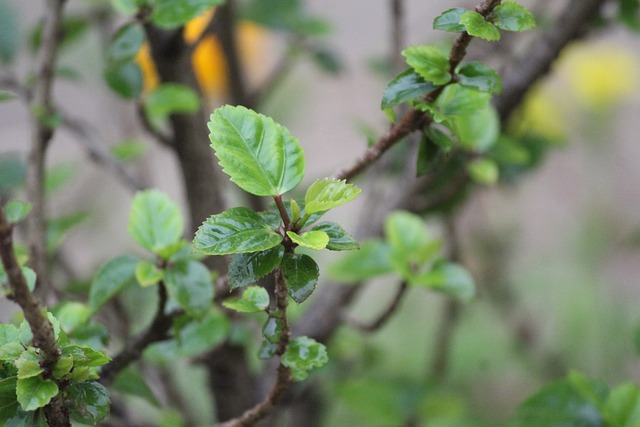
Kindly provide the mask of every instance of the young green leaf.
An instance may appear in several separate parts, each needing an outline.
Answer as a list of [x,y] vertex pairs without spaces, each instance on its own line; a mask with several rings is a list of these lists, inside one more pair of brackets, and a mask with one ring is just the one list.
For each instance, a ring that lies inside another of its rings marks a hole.
[[343,180],[338,180],[327,178],[314,182],[308,189],[305,195],[305,216],[307,217],[315,213],[324,212],[348,202],[356,198],[361,191],[358,187],[347,183]]
[[135,98],[139,96],[142,91],[143,85],[143,76],[141,68],[136,62],[128,62],[116,63],[109,65],[105,72],[104,76],[105,80],[110,88],[119,95],[124,98]]
[[89,382],[77,382],[71,383],[65,391],[67,398],[65,401],[70,410],[71,416],[74,421],[85,424],[95,425],[101,420],[108,415],[110,407],[109,393],[103,385],[94,381]]
[[325,346],[306,336],[302,336],[294,339],[289,342],[286,350],[281,359],[282,365],[291,369],[291,374],[295,381],[300,381],[306,379],[309,371],[324,366],[328,361],[328,357]]
[[492,69],[481,62],[476,61],[465,64],[457,70],[459,80],[458,81],[461,86],[466,87],[493,94],[500,94],[502,91],[502,83],[499,75]]
[[347,253],[329,268],[329,277],[339,282],[349,284],[355,284],[368,279],[390,273],[393,271],[390,261],[391,248],[386,244],[378,240],[369,240],[361,245],[360,250]]
[[497,164],[493,160],[486,158],[480,158],[474,160],[467,164],[467,170],[471,178],[478,183],[485,185],[495,185],[499,178],[499,170]]
[[421,76],[427,81],[439,86],[447,83],[451,80],[451,76],[449,72],[449,61],[446,55],[438,48],[431,46],[411,46],[402,51],[402,55],[406,58],[408,64]]
[[62,356],[73,356],[75,368],[84,367],[92,368],[104,365],[111,361],[111,358],[99,351],[85,345],[72,344],[69,344],[61,346]]
[[101,306],[118,293],[128,284],[133,282],[135,276],[135,272],[138,260],[131,256],[121,256],[111,260],[102,266],[96,275],[91,285],[89,293],[89,308],[95,313]]
[[40,361],[38,356],[34,353],[30,351],[24,351],[14,363],[18,371],[18,379],[28,378],[32,377],[37,376],[44,371],[40,365]]
[[189,315],[196,317],[204,315],[211,306],[213,301],[213,289],[211,275],[207,267],[203,263],[196,261],[191,260],[173,263],[165,271],[165,282],[168,292]]
[[183,231],[183,218],[177,205],[166,195],[156,190],[146,190],[137,193],[132,202],[129,219],[128,228],[129,233],[138,244],[151,252],[156,253],[166,247],[179,241]]
[[0,324],[0,346],[8,343],[15,342],[19,341],[19,329],[15,325],[9,324]]
[[301,235],[291,231],[287,231],[287,236],[296,244],[302,247],[308,248],[314,250],[320,250],[324,249],[327,245],[329,241],[329,236],[325,232],[321,231],[310,231],[306,232]]
[[445,293],[462,301],[467,302],[475,296],[475,283],[473,279],[466,269],[459,264],[451,263],[444,263],[435,267],[431,270],[413,277],[411,280],[411,285],[425,286],[433,290]]
[[229,284],[232,289],[243,287],[256,282],[261,278],[272,271],[279,265],[284,253],[284,246],[278,245],[273,248],[264,251],[238,254],[233,254],[230,259],[228,277]]
[[604,418],[609,426],[632,426],[640,424],[640,390],[637,385],[630,382],[627,382],[617,387],[611,391],[607,397],[605,405],[602,410]]
[[145,35],[144,30],[140,24],[133,23],[122,26],[113,37],[108,48],[107,53],[108,60],[115,62],[131,61],[135,58],[145,40]]
[[156,264],[150,261],[146,260],[142,260],[138,262],[135,271],[135,276],[138,283],[143,287],[151,286],[156,284],[164,278],[164,271],[156,266]]
[[476,152],[484,152],[490,149],[495,143],[500,135],[500,122],[496,109],[488,103],[485,107],[472,114],[468,114],[457,116],[453,119],[452,131],[458,139],[463,148]]
[[491,97],[489,93],[483,92],[473,89],[468,88],[456,83],[447,86],[434,104],[445,117],[454,117],[474,114],[484,108],[489,104]]
[[276,344],[280,341],[283,329],[283,325],[281,319],[271,316],[267,320],[263,326],[262,331],[263,336],[269,343]]
[[6,205],[4,209],[5,211],[6,220],[10,223],[17,223],[23,220],[27,216],[31,209],[31,205],[27,203],[17,200],[10,200]]
[[224,0],[151,0],[152,12],[151,17],[151,21],[156,25],[163,28],[173,28],[181,26],[200,15],[212,7],[224,3]]
[[51,399],[57,395],[59,391],[58,387],[54,381],[50,380],[45,380],[38,376],[21,379],[18,379],[16,389],[17,399],[24,411],[33,411],[39,408],[43,407],[49,403]]
[[483,39],[487,41],[496,41],[500,39],[500,33],[498,29],[494,24],[487,22],[482,15],[474,11],[467,11],[460,17],[460,23],[466,27],[466,30],[469,35]]
[[193,113],[199,110],[200,106],[200,99],[197,93],[191,88],[185,85],[174,83],[163,83],[149,93],[144,102],[145,111],[152,123],[160,123],[165,120],[172,114],[184,114]]
[[224,306],[239,312],[243,312],[247,313],[264,311],[269,305],[269,296],[267,291],[263,288],[259,286],[251,286],[245,289],[240,299],[230,300],[223,301]]
[[384,227],[385,235],[389,244],[395,253],[400,255],[410,263],[419,265],[427,261],[429,256],[433,254],[433,244],[436,240],[430,234],[423,219],[416,215],[405,211],[396,211],[389,215],[386,220]]
[[465,32],[465,26],[459,23],[462,16],[467,10],[463,8],[453,8],[445,11],[439,16],[435,18],[433,25],[433,29],[437,30],[453,32]]
[[291,199],[289,203],[291,214],[290,219],[292,223],[294,223],[300,219],[301,211],[299,204],[293,199]]
[[283,237],[272,230],[269,224],[258,214],[247,208],[238,207],[210,217],[200,226],[195,235],[193,246],[195,251],[209,255],[222,255],[239,253],[263,251],[274,247],[281,243]]
[[437,88],[432,82],[427,82],[421,75],[416,73],[411,67],[398,75],[390,82],[384,91],[381,106],[382,111],[400,104],[423,96]]
[[37,280],[37,276],[34,270],[29,267],[23,266],[21,270],[26,280],[28,289],[32,292],[34,291],[36,282]]
[[317,284],[319,276],[319,269],[315,261],[310,256],[302,254],[294,254],[286,253],[283,258],[281,265],[282,273],[290,295],[297,304],[304,302],[311,294],[314,290]]
[[508,2],[504,2],[496,7],[490,15],[490,20],[499,28],[504,30],[520,32],[529,30],[535,28],[536,24],[535,18],[531,12],[519,4],[510,1]]
[[305,168],[304,153],[297,140],[287,129],[270,118],[241,106],[225,106],[215,110],[209,123],[211,145],[214,150],[225,173],[229,175],[232,181],[249,193],[259,196],[272,196],[281,195],[296,187],[302,180]]
[[68,356],[62,357],[56,362],[54,366],[53,371],[54,378],[60,379],[69,373],[73,367],[73,357],[69,355]]
[[337,251],[351,250],[360,248],[358,242],[339,225],[332,222],[324,222],[314,226],[310,231],[320,231],[326,233],[329,238],[326,248],[330,250]]

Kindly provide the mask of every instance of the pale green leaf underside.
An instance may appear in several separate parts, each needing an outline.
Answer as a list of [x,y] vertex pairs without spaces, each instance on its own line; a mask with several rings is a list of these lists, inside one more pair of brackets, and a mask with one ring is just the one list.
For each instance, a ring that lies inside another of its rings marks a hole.
[[128,227],[129,233],[138,244],[144,248],[156,253],[160,251],[165,247],[178,241],[182,235],[183,229],[183,220],[178,206],[166,195],[156,190],[148,190],[137,193],[132,202]]
[[402,55],[406,58],[407,63],[420,75],[427,81],[434,83],[436,85],[443,85],[447,83],[451,80],[451,76],[449,72],[449,61],[446,55],[436,47],[430,46],[411,46],[402,51]]
[[320,212],[323,212],[346,203],[354,199],[362,191],[357,187],[342,180],[338,180],[326,178],[315,182],[308,188],[305,197],[305,214],[309,215]]
[[275,196],[288,192],[300,183],[304,175],[305,164],[303,151],[297,140],[287,129],[270,118],[241,106],[225,106],[215,110],[209,123],[211,145],[214,150],[225,173],[229,175],[232,181],[244,190],[258,196]]
[[220,214],[213,215],[204,222],[197,231],[193,243],[194,250],[207,255],[224,255],[229,254],[261,251],[269,249],[279,244],[282,240],[282,236],[273,231],[261,216],[247,208],[240,207],[230,209]]
[[301,235],[299,235],[292,231],[288,231],[287,234],[292,241],[300,246],[314,250],[321,250],[325,248],[329,242],[329,238],[328,234],[322,231],[308,231]]
[[224,306],[239,312],[257,312],[262,311],[268,307],[269,303],[269,297],[268,293],[264,288],[257,286],[249,286],[243,293],[241,299],[229,300],[223,302]]
[[496,41],[500,39],[500,33],[498,29],[494,24],[487,22],[482,15],[474,11],[467,11],[460,17],[460,24],[463,24],[466,28],[466,30],[469,35],[483,39],[487,41]]

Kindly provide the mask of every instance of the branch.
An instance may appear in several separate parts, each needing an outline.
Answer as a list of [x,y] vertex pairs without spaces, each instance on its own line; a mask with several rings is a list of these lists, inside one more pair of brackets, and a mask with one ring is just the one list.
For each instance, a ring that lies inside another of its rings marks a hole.
[[173,137],[162,132],[153,126],[148,117],[145,111],[143,102],[139,101],[136,105],[136,110],[140,121],[145,131],[146,131],[161,144],[171,148],[175,148],[175,143]]
[[549,72],[553,63],[560,53],[562,49],[572,41],[583,36],[587,30],[586,24],[592,22],[599,16],[602,6],[609,0],[571,0],[557,19],[555,25],[551,26],[536,39],[533,45],[507,73],[503,79],[503,94],[494,101],[502,122],[507,120],[511,113],[522,101],[528,89],[537,81]]
[[[431,118],[423,112],[412,110],[397,123],[386,133],[375,142],[360,158],[356,160],[350,165],[341,169],[333,175],[338,179],[349,180],[362,172],[375,162],[389,149],[394,145],[402,140],[406,136],[430,122]],[[468,33],[464,32],[456,37],[449,54],[449,62],[452,75],[456,68],[465,57],[467,48],[473,38]],[[501,3],[501,0],[486,0],[474,9],[485,17],[496,7]],[[434,102],[448,84],[453,84],[453,79],[450,83],[446,84],[431,92],[423,99],[427,102]]]
[[46,19],[43,30],[39,62],[36,74],[35,85],[32,92],[32,101],[30,107],[33,117],[31,141],[28,164],[27,181],[27,188],[28,198],[32,206],[32,212],[28,219],[28,240],[31,262],[37,275],[37,286],[45,290],[49,288],[46,269],[45,214],[45,196],[44,192],[45,158],[47,146],[54,133],[54,126],[47,122],[53,115],[54,111],[51,96],[55,66],[58,50],[62,35],[62,12],[65,0],[49,0],[47,4]]
[[[21,308],[33,334],[33,345],[41,350],[44,359],[43,364],[47,370],[51,370],[60,357],[61,351],[55,339],[53,328],[37,298],[29,291],[25,277],[15,255],[13,243],[13,225],[6,220],[4,209],[0,205],[0,257],[6,273],[12,293],[10,299],[17,303]],[[56,427],[70,427],[69,414],[64,405],[63,399],[56,397],[44,408],[50,425]]]
[[397,288],[396,293],[393,299],[384,311],[380,314],[376,320],[368,324],[365,324],[357,322],[352,322],[360,331],[370,333],[378,330],[387,323],[387,322],[398,309],[403,298],[405,296],[408,289],[408,284],[406,281],[402,281],[399,287]]
[[235,4],[234,0],[227,0],[223,5],[218,7],[213,18],[216,23],[215,27],[219,30],[218,37],[226,60],[229,90],[230,90],[230,102],[235,105],[244,105],[251,108],[248,102],[245,73],[241,63],[239,52],[237,45],[236,28],[236,17]]
[[166,314],[165,309],[168,298],[166,288],[163,282],[158,283],[158,306],[155,317],[153,321],[146,331],[141,334],[130,343],[126,345],[124,349],[106,365],[102,369],[100,375],[100,382],[107,387],[115,378],[119,372],[141,357],[143,351],[150,345],[156,342],[162,341],[170,338],[168,331],[169,331],[173,323],[173,319],[178,312]]
[[[240,416],[226,422],[217,424],[216,427],[247,427],[252,426],[258,421],[265,417],[278,402],[284,393],[293,382],[290,371],[291,370],[280,363],[278,364],[276,380],[269,393],[265,399],[246,411]],[[275,272],[275,299],[276,311],[279,315],[282,323],[282,331],[276,354],[280,358],[285,352],[291,333],[287,318],[288,293],[286,285],[280,269]]]

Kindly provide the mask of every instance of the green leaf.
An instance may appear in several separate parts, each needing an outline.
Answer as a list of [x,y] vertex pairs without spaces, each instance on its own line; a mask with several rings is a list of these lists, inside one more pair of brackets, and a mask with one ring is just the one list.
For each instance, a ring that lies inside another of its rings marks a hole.
[[163,83],[156,88],[145,98],[144,105],[146,114],[153,123],[160,123],[172,114],[185,114],[197,112],[200,107],[200,100],[198,94],[191,88],[182,84],[172,83]]
[[86,345],[70,344],[61,346],[62,356],[72,356],[74,360],[74,370],[80,367],[86,367],[91,368],[101,366],[106,364],[112,359],[105,354]]
[[79,212],[52,219],[47,222],[46,237],[47,252],[54,252],[61,244],[66,234],[74,228],[86,220],[90,216],[84,212]]
[[453,8],[445,11],[439,16],[435,18],[433,25],[433,29],[437,30],[453,32],[465,32],[465,26],[460,23],[460,19],[467,9],[461,8]]
[[340,260],[329,267],[329,275],[332,279],[342,283],[353,284],[379,276],[387,274],[393,271],[390,260],[391,247],[378,240],[371,240],[362,244],[360,250],[350,252],[342,256]]
[[329,238],[326,248],[330,250],[337,251],[353,250],[359,248],[359,243],[339,225],[332,222],[323,222],[313,227],[310,231],[320,231],[326,233]]
[[6,90],[1,90],[0,88],[0,102],[12,100],[18,98],[18,96],[16,93]]
[[476,182],[485,185],[492,185],[496,184],[499,178],[499,169],[497,164],[493,160],[486,158],[480,158],[474,160],[467,164],[467,170],[471,178]]
[[427,82],[421,75],[416,73],[411,67],[398,75],[390,82],[384,91],[380,108],[384,110],[393,107],[397,105],[423,96],[437,88],[432,82]]
[[158,408],[162,407],[160,403],[153,392],[147,384],[145,379],[138,371],[133,368],[127,368],[117,375],[112,385],[113,389],[121,393],[130,395],[140,397]]
[[225,340],[229,332],[230,324],[228,317],[215,310],[211,309],[207,315],[200,319],[191,319],[180,329],[175,339],[165,341],[152,346],[147,353],[152,359],[174,363],[176,357],[191,357],[200,354]]
[[24,352],[25,348],[20,342],[9,342],[4,344],[0,344],[0,361],[14,361]]
[[304,302],[311,294],[314,290],[317,284],[319,276],[319,269],[315,261],[310,256],[303,254],[297,254],[285,253],[281,265],[282,273],[290,295],[297,304]]
[[451,84],[444,89],[442,93],[438,98],[435,104],[444,115],[450,117],[468,115],[475,113],[485,108],[489,103],[492,96],[488,93],[465,87],[459,84]]
[[607,398],[606,403],[602,411],[605,419],[610,426],[629,427],[640,425],[640,391],[637,385],[629,382],[617,387],[611,391]]
[[135,276],[135,272],[138,260],[131,256],[120,256],[109,261],[102,266],[92,282],[89,293],[89,300],[88,304],[93,313],[97,312],[100,307],[117,294],[127,285],[133,282]]
[[445,263],[440,265],[436,265],[432,270],[415,276],[411,279],[410,284],[418,286],[425,286],[433,290],[445,293],[455,298],[465,302],[470,301],[475,295],[475,283],[473,279],[466,269],[459,264],[451,263]]
[[56,379],[61,379],[71,371],[74,365],[74,361],[72,356],[68,355],[69,356],[61,357],[55,364],[53,370],[53,374]]
[[451,76],[449,72],[450,65],[447,56],[438,48],[431,46],[411,46],[402,51],[402,55],[406,58],[408,64],[421,76],[427,81],[432,83],[438,86],[446,84],[451,80]]
[[154,253],[158,253],[164,248],[179,241],[183,231],[183,218],[177,205],[166,195],[156,190],[146,190],[136,194],[132,202],[128,226],[129,233],[138,244]]
[[86,305],[82,303],[74,301],[65,301],[54,308],[52,312],[64,330],[68,331],[72,331],[88,322],[92,313],[91,309]]
[[194,250],[207,255],[224,255],[228,254],[263,251],[274,247],[281,243],[283,237],[272,230],[269,224],[258,214],[247,208],[238,207],[210,217],[200,226],[196,233],[193,243]]
[[[6,426],[9,425],[8,420],[15,417],[19,407],[16,396],[16,388],[17,378],[13,376],[6,378],[0,379],[0,425]],[[28,425],[22,424],[25,427]]]
[[555,426],[588,427],[602,427],[604,424],[598,407],[578,392],[568,380],[564,380],[548,384],[518,407],[513,425],[517,427]]
[[24,320],[20,323],[19,330],[19,339],[23,346],[28,347],[32,342],[33,338],[33,334],[30,328],[30,327],[29,323],[25,320]]
[[243,287],[256,282],[261,278],[274,270],[279,265],[284,253],[284,246],[278,245],[273,248],[264,251],[239,254],[232,254],[229,265],[228,280],[232,289]]
[[640,0],[620,0],[619,4],[618,17],[619,20],[630,29],[637,32],[640,32]]
[[45,182],[45,190],[47,193],[51,193],[63,187],[73,179],[75,172],[75,165],[67,163],[63,163],[55,166],[51,168],[46,171]]
[[357,187],[348,183],[344,180],[339,180],[326,178],[315,182],[308,188],[305,197],[305,216],[309,216],[315,213],[324,212],[353,200],[362,191]]
[[143,27],[139,24],[135,23],[131,23],[123,26],[116,32],[111,41],[107,51],[107,57],[109,61],[118,62],[131,61],[136,57],[145,40],[145,35]]
[[110,147],[110,151],[113,156],[120,161],[125,162],[129,162],[137,159],[144,155],[147,150],[147,147],[144,142],[138,140],[132,139],[126,139],[121,142],[115,145]]
[[291,373],[294,380],[299,381],[306,379],[309,371],[324,366],[328,361],[328,357],[325,346],[306,336],[302,336],[291,340],[288,344],[286,350],[281,359],[281,364],[291,369]]
[[20,36],[19,19],[16,13],[15,7],[10,5],[5,2],[0,2],[0,28],[3,28],[0,32],[0,63],[7,64],[12,62],[15,57],[20,40]]
[[9,197],[10,192],[15,191],[24,185],[26,180],[26,161],[23,155],[15,153],[5,153],[0,155],[0,194],[4,197]]
[[327,245],[329,241],[329,236],[325,232],[321,231],[308,231],[301,235],[291,231],[287,231],[287,236],[296,244],[302,247],[308,248],[314,250],[320,250],[324,249]]
[[457,72],[459,80],[458,81],[461,86],[470,88],[494,94],[500,94],[502,91],[502,83],[499,75],[492,69],[484,64],[485,63],[475,61],[466,64],[460,67]]
[[228,174],[233,182],[249,193],[259,196],[275,196],[288,192],[300,183],[304,175],[305,164],[303,151],[297,140],[287,129],[270,118],[241,106],[225,106],[215,110],[209,123],[211,146],[215,151],[224,172]]
[[15,325],[9,324],[0,324],[0,345],[2,345],[13,342],[19,342],[19,329]]
[[17,223],[23,220],[27,216],[31,209],[31,205],[27,203],[17,200],[11,200],[4,207],[6,220],[10,223]]
[[164,279],[165,274],[163,270],[157,267],[155,263],[147,260],[140,260],[136,266],[135,273],[135,277],[138,283],[143,287],[154,285]]
[[151,15],[151,20],[154,24],[163,28],[173,28],[181,26],[200,15],[212,7],[223,4],[225,0],[151,0],[153,11]]
[[460,23],[466,27],[466,30],[469,35],[483,39],[487,41],[496,41],[500,39],[500,33],[498,29],[494,24],[487,22],[482,15],[474,11],[467,11],[460,17]]
[[240,299],[227,300],[223,302],[224,306],[239,312],[243,312],[248,313],[264,311],[269,305],[269,294],[265,289],[259,286],[249,286],[244,291]]
[[293,199],[292,198],[289,202],[289,206],[291,213],[290,219],[292,223],[294,223],[300,219],[301,211],[301,209],[298,203]]
[[169,293],[187,313],[192,316],[197,317],[204,315],[211,306],[213,302],[213,285],[210,271],[205,265],[197,261],[192,260],[188,261],[178,262],[169,266],[165,271],[165,282]]
[[440,242],[431,236],[425,224],[423,219],[416,215],[405,211],[396,211],[389,215],[385,222],[384,229],[387,240],[392,249],[391,260],[394,269],[406,278],[410,277],[412,268],[416,266],[420,266],[430,261],[440,248]]
[[496,109],[488,103],[484,108],[472,114],[458,116],[454,118],[453,131],[459,140],[463,148],[476,152],[484,152],[490,149],[496,142],[500,135],[500,121]]
[[39,377],[29,377],[31,378],[18,379],[16,390],[17,399],[24,411],[33,411],[48,404],[52,398],[58,394],[59,390],[55,382],[51,380],[44,380]]
[[65,402],[70,410],[71,416],[74,421],[86,424],[95,425],[109,413],[110,405],[109,393],[103,385],[97,382],[82,382],[72,383],[66,390],[66,397]]
[[142,91],[143,85],[143,75],[139,65],[135,62],[111,63],[107,69],[106,69],[104,77],[109,87],[121,97],[129,99],[138,97]]
[[30,351],[24,351],[15,362],[15,365],[18,370],[18,379],[28,378],[37,376],[44,371],[40,365],[40,361],[38,356],[34,353]]
[[268,342],[272,344],[276,344],[280,341],[283,328],[283,324],[281,319],[276,317],[270,316],[267,320],[263,326],[262,331],[263,336]]
[[535,18],[531,12],[519,4],[510,1],[508,2],[504,2],[496,7],[490,15],[490,20],[499,28],[504,30],[520,32],[529,30],[536,27],[536,23]]
[[437,145],[433,143],[426,136],[420,139],[418,154],[416,161],[416,176],[422,176],[432,171],[434,167],[442,161],[443,157],[443,150]]

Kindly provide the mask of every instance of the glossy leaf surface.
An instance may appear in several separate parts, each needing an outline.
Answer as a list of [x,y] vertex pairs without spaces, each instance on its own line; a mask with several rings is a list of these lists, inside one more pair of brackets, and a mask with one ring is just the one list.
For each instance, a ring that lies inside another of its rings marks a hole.
[[110,405],[109,393],[103,385],[94,381],[89,382],[73,382],[66,390],[67,397],[66,402],[70,410],[72,419],[78,422],[91,425],[95,425],[109,413]]
[[282,240],[282,236],[272,230],[270,225],[258,214],[247,208],[237,207],[228,210],[220,214],[209,217],[200,227],[197,231],[193,243],[193,249],[199,252],[210,255],[220,255],[263,251],[277,246]]
[[310,256],[303,254],[294,254],[286,253],[283,258],[281,265],[282,273],[288,288],[289,294],[295,302],[299,304],[305,301],[311,294],[314,290],[317,284],[319,276],[319,269],[315,261]]
[[275,269],[279,264],[284,253],[284,246],[278,245],[273,248],[264,251],[232,255],[229,265],[228,280],[232,289],[243,287],[256,282],[261,278]]
[[225,106],[215,110],[209,123],[211,145],[215,151],[224,172],[228,174],[233,182],[249,193],[260,196],[274,196],[283,194],[296,187],[303,180],[305,165],[304,154],[297,140],[287,129],[270,118],[241,106]]
[[291,340],[287,346],[287,348],[281,359],[281,364],[291,369],[291,373],[294,380],[299,381],[306,379],[309,371],[324,366],[328,361],[328,357],[325,346],[310,338],[303,336]]
[[462,66],[457,70],[460,85],[466,87],[472,88],[477,90],[494,94],[500,94],[502,91],[502,83],[499,75],[492,69],[481,62],[473,61]]
[[461,32],[465,31],[465,26],[460,23],[460,19],[467,9],[461,8],[453,8],[445,11],[442,14],[435,18],[433,25],[433,28],[437,30],[453,32]]
[[383,110],[425,95],[437,87],[432,83],[427,81],[419,74],[411,68],[401,73],[390,82],[384,91],[381,106]]

